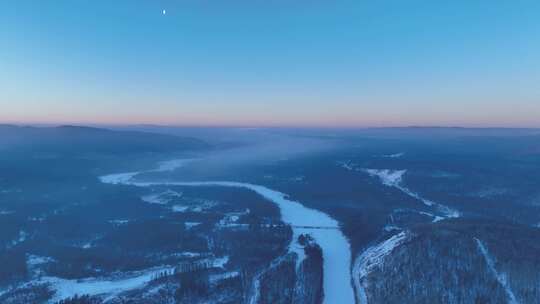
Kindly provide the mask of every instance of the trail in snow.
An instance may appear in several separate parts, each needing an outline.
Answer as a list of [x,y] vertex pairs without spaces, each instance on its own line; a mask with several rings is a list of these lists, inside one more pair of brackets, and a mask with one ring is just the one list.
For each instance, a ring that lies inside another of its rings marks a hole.
[[[324,303],[330,304],[341,303],[354,303],[354,293],[351,283],[350,267],[351,263],[351,257],[350,244],[340,230],[336,229],[325,230],[321,229],[310,229],[293,227],[293,237],[289,246],[289,250],[299,255],[299,263],[304,256],[303,247],[296,241],[301,234],[310,234],[323,250],[323,275]],[[109,175],[100,177],[102,183],[131,185],[140,187],[163,186],[171,186],[212,187],[210,186],[245,188],[254,192],[266,199],[274,203],[280,208],[282,221],[292,226],[317,226],[338,227],[339,223],[323,212],[304,207],[301,203],[288,199],[286,194],[258,185],[246,183],[226,181],[184,182],[142,182],[132,180],[139,172],[126,173]],[[162,172],[157,169],[143,172]]]
[[496,279],[501,285],[505,291],[507,295],[508,299],[508,303],[513,304],[517,304],[519,303],[516,298],[510,286],[504,273],[499,273],[495,267],[495,263],[489,252],[487,248],[483,242],[476,238],[475,239],[478,248],[480,252],[483,256],[489,269],[492,273]]
[[384,262],[384,258],[392,252],[397,247],[407,240],[408,236],[406,232],[401,232],[382,242],[366,249],[361,255],[357,257],[354,263],[352,273],[353,280],[356,291],[356,299],[358,304],[367,304],[368,302],[366,291],[367,281],[364,280],[369,273],[375,268],[379,266]]

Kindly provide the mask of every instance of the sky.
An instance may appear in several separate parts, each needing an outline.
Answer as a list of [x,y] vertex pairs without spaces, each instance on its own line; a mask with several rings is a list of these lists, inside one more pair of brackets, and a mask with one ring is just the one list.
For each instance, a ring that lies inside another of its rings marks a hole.
[[0,0],[0,123],[146,124],[204,126],[276,126],[359,127],[405,126],[540,127],[540,1],[458,0],[451,1],[319,0],[62,0]]

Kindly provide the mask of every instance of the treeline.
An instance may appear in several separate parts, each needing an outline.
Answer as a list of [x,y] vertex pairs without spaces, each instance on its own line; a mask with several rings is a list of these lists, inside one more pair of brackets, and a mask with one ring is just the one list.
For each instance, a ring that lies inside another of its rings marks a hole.
[[150,284],[166,284],[176,286],[173,293],[173,297],[176,303],[184,303],[195,298],[199,299],[209,297],[217,290],[223,291],[228,289],[237,290],[238,294],[241,294],[242,286],[242,281],[240,276],[236,277],[226,278],[213,282],[210,278],[212,265],[209,263],[191,262],[191,263],[186,262],[178,266],[172,271],[164,271],[155,276]]
[[84,295],[80,296],[78,295],[74,295],[76,296],[66,299],[57,302],[57,304],[98,304],[102,302],[99,298],[94,298],[88,295]]

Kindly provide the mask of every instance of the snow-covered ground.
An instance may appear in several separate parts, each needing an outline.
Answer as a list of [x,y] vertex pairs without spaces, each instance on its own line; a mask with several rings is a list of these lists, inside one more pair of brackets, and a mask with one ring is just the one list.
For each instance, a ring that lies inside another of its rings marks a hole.
[[200,222],[185,222],[184,224],[186,228],[186,229],[190,229],[197,226],[201,224]]
[[400,158],[406,154],[403,152],[399,152],[401,153],[390,154],[382,155],[382,157],[387,158]]
[[189,207],[182,205],[174,205],[171,207],[171,211],[180,213],[188,211]]
[[204,261],[210,263],[211,266],[215,268],[225,268],[225,265],[229,262],[229,258],[228,256],[224,256],[226,257],[208,259]]
[[92,242],[87,242],[83,244],[82,244],[81,248],[86,249],[92,248],[93,244],[92,246]]
[[49,263],[56,262],[53,258],[28,254],[26,257],[26,263],[28,271],[29,274],[33,276],[37,276],[42,274],[43,272],[41,268],[41,266]]
[[114,220],[109,220],[108,222],[111,224],[118,226],[125,225],[129,223],[130,221],[131,220],[123,219],[118,219]]
[[305,180],[305,176],[301,175],[299,176],[295,176],[288,179],[288,181],[293,182],[304,182]]
[[171,211],[180,213],[189,211],[190,212],[203,212],[206,210],[210,209],[218,204],[217,202],[209,200],[195,199],[193,199],[190,203],[189,205],[177,204],[171,206]]
[[[48,303],[55,303],[61,300],[78,295],[102,296],[106,298],[111,298],[123,292],[136,289],[142,288],[158,275],[164,272],[173,272],[175,267],[166,265],[152,268],[145,270],[127,273],[118,274],[108,277],[93,277],[75,280],[49,276],[42,276],[25,284],[47,284],[55,293]],[[101,182],[116,185],[124,184],[125,185],[130,184],[133,177],[143,172],[130,172],[103,176],[99,178]],[[208,264],[211,267],[224,269],[229,260],[228,256],[223,257],[211,257],[203,259],[197,262]],[[160,163],[158,169],[147,171],[144,172],[168,172],[184,165],[187,162],[183,160]],[[32,255],[28,255],[27,262],[30,268],[36,268],[43,264],[51,262],[50,258]],[[25,241],[28,235],[25,231],[20,231],[18,238],[12,241],[12,246]],[[119,225],[126,224],[128,220],[120,219],[108,221],[112,224]],[[197,253],[185,253],[185,257],[191,258],[201,256]],[[236,275],[233,273],[226,273],[221,279]],[[186,223],[187,226],[192,227],[201,223]],[[9,288],[2,291],[1,294],[12,291],[13,289]],[[90,243],[83,245],[83,248],[92,247]]]
[[227,272],[219,274],[214,274],[210,275],[209,280],[213,283],[226,279],[237,277],[241,274],[240,273],[236,271],[231,271],[233,272]]
[[353,163],[349,161],[337,163],[342,167],[351,171],[357,171],[364,172],[371,176],[378,178],[383,185],[396,188],[408,195],[420,201],[427,206],[435,208],[439,215],[435,214],[433,216],[433,223],[447,218],[454,218],[462,216],[460,212],[447,206],[434,202],[421,196],[417,193],[409,189],[403,185],[403,177],[407,172],[407,170],[376,169],[364,168],[359,168]]
[[196,258],[201,256],[202,254],[198,252],[193,252],[185,251],[187,252],[182,252],[174,254],[174,256],[184,258]]
[[20,230],[16,238],[11,241],[11,242],[7,244],[7,248],[12,248],[25,241],[26,241],[29,236],[29,235],[26,231],[22,230]]
[[[72,280],[55,277],[45,276],[30,282],[32,284],[49,284],[50,288],[55,291],[53,298],[49,300],[49,303],[55,303],[60,300],[72,297],[76,295],[92,295],[90,296],[100,295],[106,298],[111,298],[123,292],[138,289],[143,287],[153,279],[163,272],[171,273],[175,270],[173,266],[161,266],[145,270],[121,274],[121,276],[112,277],[88,278],[77,280]],[[197,262],[211,267],[224,269],[225,265],[229,262],[229,256],[222,257],[212,257],[203,259]],[[46,263],[47,261],[42,258],[36,258],[26,261],[35,264]],[[189,258],[201,256],[197,253],[184,252],[185,257]]]
[[141,172],[130,172],[128,173],[124,173],[114,174],[103,176],[99,178],[102,183],[117,185],[118,184],[124,184],[131,180],[134,176],[139,174]]
[[372,176],[378,177],[383,184],[387,186],[394,187],[399,187],[402,181],[402,177],[406,172],[406,170],[398,170],[380,169],[382,170],[374,169],[364,169],[365,172]]
[[260,185],[245,183],[225,181],[185,182],[170,181],[166,182],[149,182],[137,181],[133,179],[137,174],[128,173],[108,175],[100,177],[101,182],[112,184],[121,184],[148,187],[164,185],[171,186],[212,187],[227,187],[244,188],[254,192],[274,203],[280,208],[282,221],[293,226],[293,237],[289,249],[302,257],[304,256],[303,248],[296,241],[301,234],[310,234],[317,243],[322,248],[324,264],[323,276],[324,302],[328,304],[341,303],[354,303],[354,293],[351,283],[350,267],[351,263],[351,254],[349,242],[339,229],[314,229],[298,228],[294,226],[314,226],[339,227],[339,223],[326,214],[316,210],[304,207],[301,203],[289,199],[286,194],[268,188]]
[[376,267],[382,264],[385,257],[390,254],[393,250],[407,240],[408,236],[406,232],[401,232],[384,241],[368,248],[359,256],[355,260],[352,273],[354,283],[356,290],[356,295],[357,303],[362,304],[367,304],[368,302],[365,287],[368,282],[365,281],[366,276]]
[[445,218],[455,218],[461,216],[460,212],[447,206],[436,203],[430,200],[420,196],[418,193],[412,191],[403,185],[403,175],[408,171],[404,170],[376,169],[363,169],[363,171],[371,176],[379,178],[382,184],[390,187],[394,187],[400,190],[406,194],[420,201],[426,205],[432,207],[436,209],[440,215],[433,215],[434,219],[432,220],[435,222],[439,221]]
[[[366,287],[369,283],[366,278],[370,271],[382,263],[385,257],[389,254],[397,247],[407,240],[408,236],[407,232],[403,231],[378,244],[369,247],[356,258],[354,262],[352,273],[356,294],[357,303],[366,304],[368,301],[366,291]],[[379,179],[382,184],[389,187],[393,187],[414,198],[420,201],[424,204],[434,209],[433,213],[422,211],[416,211],[421,214],[432,217],[434,223],[447,218],[454,218],[460,216],[460,212],[427,199],[412,191],[403,185],[403,176],[406,174],[407,170],[373,169],[360,168],[349,162],[345,162],[340,165],[347,170],[364,172],[371,176]],[[390,224],[383,227],[387,231],[400,231],[399,227]],[[392,155],[395,157],[400,157],[403,155]]]
[[43,277],[37,282],[50,284],[51,288],[56,291],[53,297],[48,303],[55,303],[60,300],[72,297],[76,295],[105,295],[109,297],[112,297],[125,291],[132,290],[144,287],[149,282],[159,274],[165,271],[169,272],[173,271],[173,267],[168,266],[149,269],[144,271],[133,273],[123,278],[116,279],[98,278],[90,278],[79,280],[70,280],[54,277]]
[[261,277],[267,269],[268,270],[270,270],[274,268],[280,264],[286,256],[287,255],[281,255],[272,261],[265,271],[263,271],[259,273],[254,277],[252,283],[251,281],[252,287],[248,296],[248,300],[247,303],[252,304],[258,304],[260,298],[261,284]]
[[29,268],[33,266],[41,265],[47,263],[52,262],[55,260],[53,258],[40,256],[34,255],[27,255],[27,265]]
[[244,210],[246,211],[240,212],[236,212],[226,213],[222,219],[216,224],[216,228],[220,229],[225,228],[239,228],[243,227],[246,228],[250,226],[247,224],[242,224],[238,223],[241,217],[250,213],[249,209]]
[[519,303],[516,298],[507,280],[506,274],[501,273],[497,270],[495,266],[495,262],[491,256],[487,248],[483,242],[476,238],[475,239],[478,248],[480,252],[483,256],[489,269],[492,273],[496,279],[501,285],[505,291],[507,295],[508,301],[509,304],[517,304]]
[[166,191],[158,193],[154,193],[140,197],[145,202],[152,204],[158,204],[165,205],[167,204],[176,198],[180,198],[183,194],[180,192],[178,192],[170,190],[166,190]]
[[[324,268],[324,279],[323,277],[325,299],[323,303],[354,303],[354,295],[350,280],[349,268],[351,259],[350,254],[350,246],[347,240],[340,230],[336,229],[315,229],[293,228],[293,240],[289,247],[291,251],[295,252],[300,256],[304,256],[303,247],[297,244],[297,238],[304,233],[310,234],[321,247],[323,252]],[[307,208],[298,202],[289,200],[285,194],[262,186],[244,183],[221,181],[215,182],[131,182],[130,184],[143,187],[159,185],[194,186],[220,186],[246,188],[253,191],[267,199],[277,204],[281,211],[282,221],[293,226],[314,226],[335,227],[339,226],[338,222],[321,212]]]
[[164,161],[159,163],[157,169],[153,170],[155,172],[171,172],[186,165],[187,164],[197,160],[198,159],[173,159],[175,160]]

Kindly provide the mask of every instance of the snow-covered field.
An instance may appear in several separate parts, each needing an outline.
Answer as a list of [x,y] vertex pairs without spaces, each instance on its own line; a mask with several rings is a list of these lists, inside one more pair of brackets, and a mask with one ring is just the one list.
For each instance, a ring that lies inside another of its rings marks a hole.
[[390,154],[382,155],[383,158],[400,158],[406,154],[403,152],[399,152],[401,153]]
[[383,184],[387,186],[395,187],[399,187],[402,181],[402,177],[406,172],[406,170],[398,170],[380,169],[382,170],[374,169],[364,169],[365,172],[372,176],[378,177]]
[[169,190],[159,193],[155,193],[143,196],[141,198],[142,201],[152,204],[158,204],[165,205],[172,201],[173,199],[182,197],[182,193],[170,190]]
[[214,186],[244,188],[254,192],[274,203],[280,208],[282,221],[293,226],[293,240],[288,248],[303,258],[304,254],[302,247],[296,242],[299,235],[305,233],[310,234],[322,249],[324,262],[323,279],[324,297],[324,303],[332,304],[337,303],[354,303],[354,293],[351,282],[350,268],[351,262],[351,254],[349,242],[339,229],[314,229],[298,228],[294,226],[312,226],[339,227],[339,223],[326,214],[319,211],[304,207],[301,203],[289,199],[287,195],[260,185],[245,183],[225,181],[185,182],[170,181],[166,182],[145,182],[132,180],[138,174],[127,173],[109,175],[100,177],[101,182],[112,184],[122,184],[146,187],[165,185],[170,186],[210,187]]
[[154,268],[143,271],[133,273],[123,278],[116,279],[98,278],[90,278],[79,280],[70,280],[54,277],[43,277],[36,282],[50,284],[51,288],[57,292],[49,302],[50,303],[56,303],[57,301],[78,295],[107,295],[108,297],[112,297],[122,292],[136,289],[144,287],[149,282],[159,274],[165,271],[169,272],[173,271],[173,267],[162,267]]

